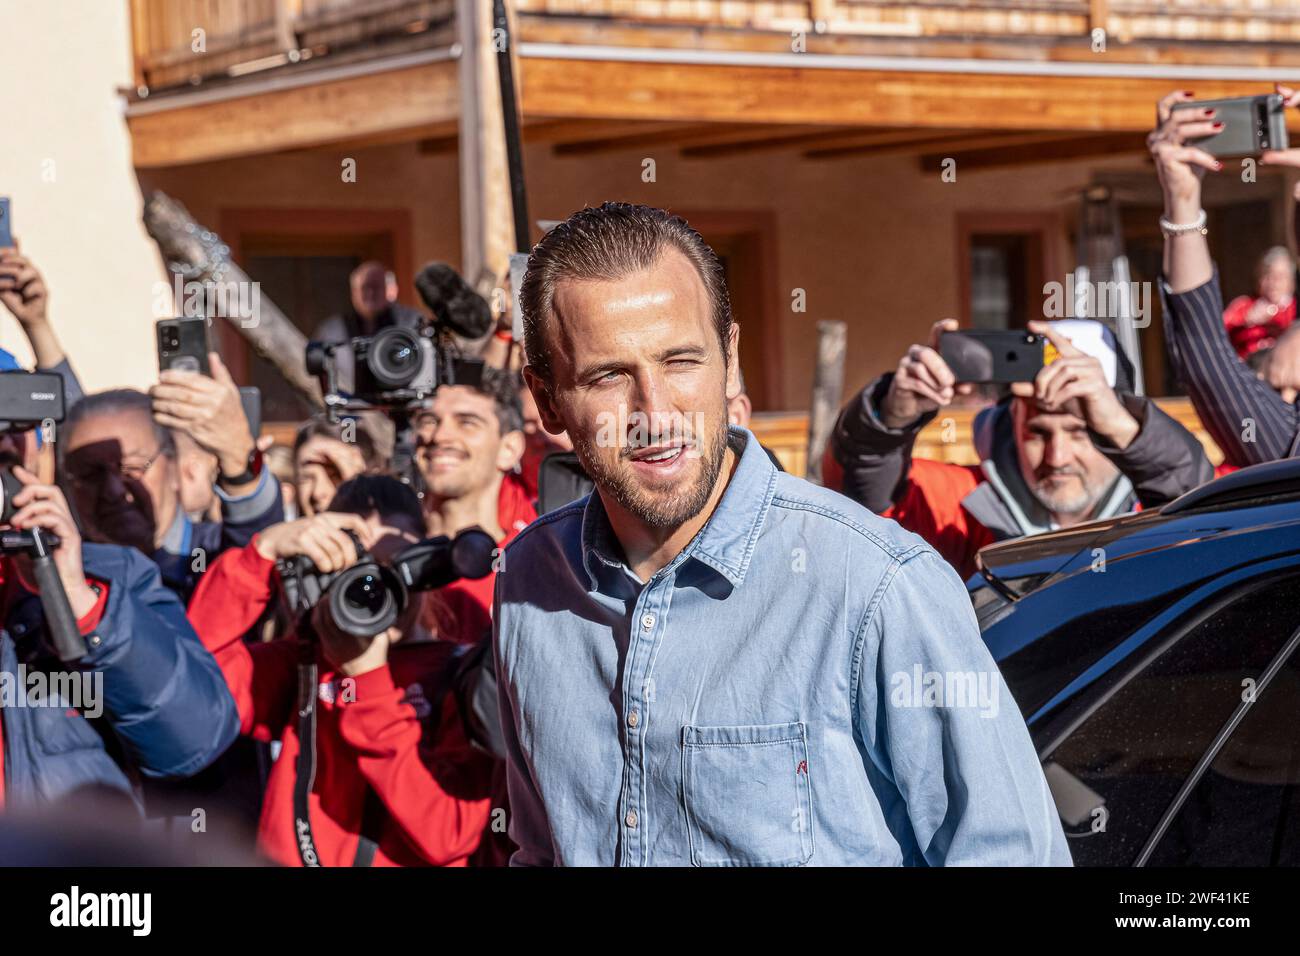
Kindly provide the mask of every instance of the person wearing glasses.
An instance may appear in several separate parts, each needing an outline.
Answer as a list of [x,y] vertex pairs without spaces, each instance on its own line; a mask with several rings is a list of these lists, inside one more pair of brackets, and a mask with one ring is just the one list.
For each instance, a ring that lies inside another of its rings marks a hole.
[[[116,389],[89,395],[72,407],[61,431],[62,474],[88,540],[132,546],[151,557],[159,567],[164,583],[186,602],[206,568],[226,549],[246,546],[256,533],[284,520],[282,497],[276,478],[263,465],[261,452],[249,430],[235,383],[217,355],[210,354],[212,377],[185,371],[167,370],[148,394],[130,389]],[[221,504],[219,522],[192,518],[186,505],[193,502],[193,488],[210,484]]]

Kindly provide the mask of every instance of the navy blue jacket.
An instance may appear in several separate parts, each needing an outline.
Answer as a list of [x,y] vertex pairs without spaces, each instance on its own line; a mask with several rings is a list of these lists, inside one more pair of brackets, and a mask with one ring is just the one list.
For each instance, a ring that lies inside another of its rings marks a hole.
[[86,543],[82,547],[86,576],[108,583],[109,593],[99,625],[87,639],[88,654],[74,664],[62,664],[45,641],[40,598],[28,594],[14,604],[0,633],[0,679],[13,687],[31,687],[32,674],[73,670],[98,675],[99,700],[82,702],[82,710],[102,709],[101,716],[90,718],[65,706],[12,706],[8,695],[0,695],[6,807],[38,804],[62,798],[86,788],[117,790],[138,801],[139,778],[182,778],[198,772],[219,756],[239,734],[238,713],[219,667],[189,625],[181,602],[161,581],[157,566],[139,552],[126,547]]

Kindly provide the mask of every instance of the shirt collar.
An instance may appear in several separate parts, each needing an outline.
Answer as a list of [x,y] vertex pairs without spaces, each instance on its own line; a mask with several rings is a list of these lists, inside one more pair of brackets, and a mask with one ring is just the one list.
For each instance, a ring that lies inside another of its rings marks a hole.
[[163,539],[161,545],[161,550],[171,555],[181,555],[189,553],[192,528],[192,523],[182,508],[178,508],[174,519]]
[[[744,581],[764,519],[774,497],[777,471],[752,433],[744,428],[729,426],[728,445],[740,458],[722,496],[706,524],[673,563],[692,558],[720,574],[736,588]],[[597,588],[596,570],[602,565],[622,570],[625,566],[598,491],[593,490],[584,509],[581,537],[583,563],[592,591]]]

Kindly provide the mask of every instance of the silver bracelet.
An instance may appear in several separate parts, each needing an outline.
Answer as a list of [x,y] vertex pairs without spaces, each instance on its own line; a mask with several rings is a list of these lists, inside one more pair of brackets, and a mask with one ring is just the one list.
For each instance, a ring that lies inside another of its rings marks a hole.
[[1159,225],[1163,235],[1167,237],[1173,237],[1190,233],[1198,232],[1202,235],[1207,235],[1208,231],[1206,227],[1207,215],[1203,208],[1194,222],[1182,224],[1173,223],[1161,215],[1159,219]]

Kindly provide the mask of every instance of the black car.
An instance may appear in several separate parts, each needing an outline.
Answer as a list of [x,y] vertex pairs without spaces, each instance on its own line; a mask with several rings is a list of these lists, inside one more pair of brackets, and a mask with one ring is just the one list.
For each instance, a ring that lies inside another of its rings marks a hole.
[[1028,723],[1078,865],[1260,866],[1300,864],[1300,521],[1300,460],[1290,459],[1239,470],[1154,510],[988,547],[980,552],[980,570],[969,583],[983,635]]

